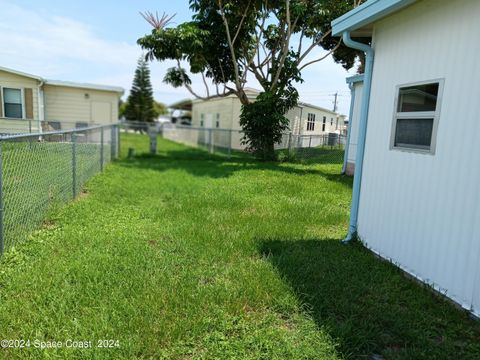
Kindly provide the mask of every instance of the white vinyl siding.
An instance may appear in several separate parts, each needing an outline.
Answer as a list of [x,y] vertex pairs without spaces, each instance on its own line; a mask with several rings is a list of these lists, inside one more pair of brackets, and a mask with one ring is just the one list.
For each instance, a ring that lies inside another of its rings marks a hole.
[[[478,42],[472,42],[471,35],[480,33],[480,23],[477,16],[480,12],[480,2],[476,0],[463,0],[461,6],[455,1],[423,0],[377,23],[374,28],[375,57],[362,181],[361,186],[358,231],[359,236],[368,247],[397,264],[410,273],[441,290],[464,307],[480,315],[480,242],[478,234],[478,220],[480,216],[480,194],[479,187],[480,169],[476,161],[480,155],[478,140],[480,125],[478,118],[478,101],[480,90],[474,74],[478,74],[478,57],[472,56],[478,48]],[[403,151],[390,151],[392,120],[397,85],[423,81],[427,79],[445,79],[441,107],[441,115],[437,130],[435,156]]]

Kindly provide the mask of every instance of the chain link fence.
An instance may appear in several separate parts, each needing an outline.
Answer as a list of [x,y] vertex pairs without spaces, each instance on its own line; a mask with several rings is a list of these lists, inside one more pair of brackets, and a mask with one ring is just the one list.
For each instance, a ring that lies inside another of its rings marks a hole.
[[47,214],[57,206],[76,197],[87,180],[97,173],[103,170],[104,166],[119,154],[118,141],[119,137],[117,124],[111,125],[95,126],[79,129],[15,135],[0,135],[0,254],[24,239],[43,222]]
[[[121,127],[123,132],[141,134],[148,136],[153,147],[149,152],[153,153],[157,151],[156,141],[158,137],[191,147],[204,150],[212,154],[231,156],[251,156],[246,150],[246,146],[242,144],[243,132],[239,130],[185,126],[180,126],[169,123],[122,122]],[[279,143],[274,146],[280,160],[319,163],[343,164],[344,154],[347,138],[345,134],[331,133],[300,135],[286,132]]]

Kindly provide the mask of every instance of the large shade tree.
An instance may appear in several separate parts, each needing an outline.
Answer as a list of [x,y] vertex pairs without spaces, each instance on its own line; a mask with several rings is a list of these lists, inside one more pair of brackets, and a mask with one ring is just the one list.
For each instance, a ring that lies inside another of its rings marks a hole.
[[[358,54],[342,45],[341,40],[331,36],[331,21],[359,4],[361,0],[190,0],[190,8],[194,13],[193,20],[174,27],[167,27],[170,19],[149,13],[143,14],[154,28],[151,33],[139,39],[138,43],[147,51],[147,59],[174,60],[177,66],[169,68],[164,78],[165,82],[175,87],[185,86],[198,99],[207,99],[213,96],[228,96],[235,93],[243,105],[240,121],[244,134],[244,143],[259,157],[266,160],[274,158],[274,144],[281,140],[283,132],[288,129],[288,121],[283,114],[297,104],[299,95],[295,85],[303,81],[301,71],[331,55],[347,69],[353,66]],[[263,90],[253,103],[244,92],[249,75],[254,77]],[[192,74],[199,74],[205,86],[205,96],[192,87]],[[328,51],[318,58],[311,57],[318,46]],[[183,67],[186,63],[189,67],[188,71]]]

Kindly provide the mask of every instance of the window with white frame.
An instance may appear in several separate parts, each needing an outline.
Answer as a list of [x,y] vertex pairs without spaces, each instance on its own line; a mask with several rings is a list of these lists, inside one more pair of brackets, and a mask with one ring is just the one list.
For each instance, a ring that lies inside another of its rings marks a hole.
[[220,126],[220,115],[218,112],[216,115],[216,128],[219,128]]
[[8,88],[2,88],[3,96],[3,101],[4,117],[9,118],[23,118],[23,110],[22,93],[22,89]]
[[315,125],[315,114],[311,113],[308,113],[307,120],[307,131],[314,131]]
[[322,132],[325,132],[326,128],[326,119],[327,119],[325,115],[323,118],[322,128]]
[[200,126],[203,127],[204,125],[204,114],[201,114]]
[[434,153],[435,148],[436,130],[438,123],[440,104],[440,96],[443,85],[443,81],[433,81],[433,82],[413,84],[398,87],[396,96],[395,113],[392,128],[391,149],[406,149]]

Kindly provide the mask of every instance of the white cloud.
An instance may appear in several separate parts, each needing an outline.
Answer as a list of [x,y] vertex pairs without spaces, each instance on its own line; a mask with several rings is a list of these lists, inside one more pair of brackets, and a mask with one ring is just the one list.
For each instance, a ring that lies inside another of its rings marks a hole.
[[[118,41],[111,41],[100,37],[96,28],[88,24],[63,16],[53,16],[47,11],[33,11],[5,1],[0,0],[0,65],[47,78],[84,82],[101,83],[125,87],[127,95],[131,84],[137,60],[142,50],[135,44]],[[339,110],[344,113],[348,112],[349,101],[348,90],[344,80],[347,73],[329,57],[321,62],[310,66],[302,72],[305,83],[298,86],[302,100],[330,108],[332,108],[333,92],[340,91]],[[151,66],[152,81],[156,99],[168,103],[192,96],[184,89],[175,89],[162,82],[166,69],[175,65],[171,62],[153,62]],[[193,87],[201,94],[204,90],[203,83],[199,77],[193,77]],[[308,58],[313,59],[324,53],[322,49],[315,49]],[[249,86],[259,88],[252,76]]]
[[79,68],[82,62],[99,64],[103,66],[121,67],[135,62],[140,52],[137,46],[125,43],[112,43],[97,37],[93,28],[83,23],[65,17],[51,16],[34,12],[10,3],[1,2],[2,11],[0,13],[0,57],[2,61],[2,65],[26,71],[35,72],[42,76],[49,77],[61,76],[70,72],[71,67]]

